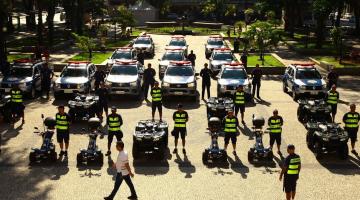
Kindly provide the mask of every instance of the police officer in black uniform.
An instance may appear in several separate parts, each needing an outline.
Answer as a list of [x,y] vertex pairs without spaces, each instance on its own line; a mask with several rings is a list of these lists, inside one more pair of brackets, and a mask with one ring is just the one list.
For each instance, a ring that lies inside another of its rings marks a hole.
[[275,109],[273,112],[273,116],[271,116],[268,120],[269,131],[270,139],[270,148],[273,149],[273,146],[276,140],[277,148],[278,152],[276,153],[281,154],[280,148],[281,142],[281,136],[283,123],[283,119],[282,117],[278,115],[278,110]]
[[256,66],[254,70],[252,72],[252,84],[253,88],[252,93],[253,98],[255,96],[255,92],[256,92],[257,98],[261,99],[260,98],[260,97],[259,93],[260,95],[261,79],[263,74],[261,68],[260,70],[259,64],[256,64]]
[[42,70],[41,68],[41,84],[42,94],[46,93],[46,97],[49,98],[49,94],[51,85],[51,81],[54,76],[54,74],[52,70],[48,67],[48,63],[45,63],[43,66]]
[[[60,157],[64,155],[65,156],[69,155],[67,153],[67,152],[69,145],[69,138],[70,140],[69,131],[69,126],[71,122],[70,119],[71,119],[69,115],[66,113],[64,109],[65,109],[63,105],[59,105],[61,106],[58,106],[58,112],[55,116],[56,121],[57,139],[57,143],[58,141],[61,150],[59,154]],[[64,143],[65,145],[65,150],[64,147]]]
[[225,135],[224,140],[225,143],[224,148],[226,151],[230,140],[230,138],[232,143],[233,149],[233,154],[236,155],[236,151],[237,133],[237,127],[239,127],[239,124],[237,119],[235,115],[234,117],[234,113],[232,110],[228,112],[228,113],[223,120],[224,128]]
[[142,50],[140,50],[137,55],[137,61],[140,62],[143,66],[144,64],[145,56]]
[[183,150],[184,155],[186,153],[185,146],[186,129],[186,124],[188,121],[189,117],[187,112],[183,110],[183,106],[182,104],[178,104],[177,109],[178,110],[173,113],[174,127],[174,129],[172,133],[172,134],[175,138],[175,146],[174,153],[177,153],[177,147],[179,135],[181,135]]
[[200,74],[200,75],[202,78],[202,100],[204,100],[205,89],[206,87],[207,93],[208,98],[210,98],[210,90],[211,82],[211,78],[213,75],[211,71],[208,67],[208,65],[206,62],[203,69],[201,69]]
[[22,123],[24,124],[25,123],[24,112],[25,107],[23,103],[23,93],[19,88],[19,86],[15,84],[10,91],[11,99],[11,104],[12,120],[13,118],[12,123],[14,123],[15,116],[19,114],[22,119]]
[[357,140],[357,134],[359,127],[360,115],[357,111],[356,113],[356,106],[355,104],[351,104],[350,107],[350,112],[346,113],[343,117],[343,121],[345,124],[345,130],[348,132],[350,140],[351,140],[352,153],[356,155],[358,154],[355,149],[355,144]]
[[281,182],[284,175],[283,188],[284,192],[285,191],[287,200],[290,200],[295,198],[296,190],[296,186],[299,175],[301,168],[301,163],[300,156],[296,154],[295,153],[295,146],[291,144],[287,147],[288,156],[286,157],[279,179]]
[[326,100],[327,104],[331,106],[332,118],[333,123],[335,120],[335,116],[337,112],[337,105],[340,95],[339,97],[339,92],[336,91],[336,85],[332,85],[331,88],[330,92],[329,90],[326,96]]
[[104,111],[107,117],[108,115],[108,104],[109,94],[108,90],[105,85],[104,82],[100,82],[100,88],[96,89],[95,93],[98,97],[99,95],[99,109],[98,116],[102,121],[103,111]]
[[327,76],[328,82],[328,88],[331,89],[332,85],[337,85],[338,79],[339,77],[338,72],[337,74],[333,68],[331,68],[331,69]]
[[106,76],[106,73],[105,75],[104,71],[97,69],[96,70],[96,71],[94,75],[95,81],[95,85],[94,83],[95,89],[96,90],[98,89],[101,82],[104,82],[104,80]]
[[153,87],[155,82],[155,78],[154,78],[156,74],[155,70],[152,67],[151,63],[148,63],[148,68],[144,70],[143,79],[143,83],[142,88],[144,95],[145,100],[147,100],[148,93],[149,87]]
[[153,87],[151,91],[152,101],[152,119],[154,122],[154,118],[156,109],[158,109],[159,113],[160,121],[162,121],[162,90],[159,86],[159,83],[157,82],[155,82],[155,86]]
[[187,57],[187,59],[191,62],[193,67],[195,66],[196,55],[194,53],[192,49],[190,53]]
[[121,126],[123,125],[123,121],[121,115],[117,114],[116,111],[117,110],[115,106],[114,105],[111,109],[111,114],[107,116],[108,134],[108,150],[106,154],[107,156],[111,154],[111,152],[110,150],[114,135],[116,137],[117,141],[121,141],[123,136],[123,132],[121,130]]
[[243,86],[241,85],[239,85],[236,92],[234,93],[233,98],[234,103],[235,115],[237,117],[239,110],[241,114],[242,124],[245,124],[244,118],[245,106],[245,92],[243,90]]

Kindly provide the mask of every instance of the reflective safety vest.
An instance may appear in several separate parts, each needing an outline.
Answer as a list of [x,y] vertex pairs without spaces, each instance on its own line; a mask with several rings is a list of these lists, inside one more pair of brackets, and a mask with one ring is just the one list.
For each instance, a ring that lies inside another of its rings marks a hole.
[[161,102],[162,100],[162,98],[161,89],[152,89],[151,93],[152,97],[152,102]]
[[270,121],[269,125],[270,133],[281,133],[282,131],[282,127],[281,120],[280,118],[274,119],[276,118],[271,118]]
[[290,175],[298,175],[299,173],[299,167],[301,162],[300,157],[297,157],[290,159],[290,161],[289,165],[287,169],[287,174]]
[[69,128],[69,124],[68,120],[67,115],[62,115],[58,113],[56,115],[56,128],[59,130],[68,130]]
[[338,100],[338,94],[337,92],[333,92],[329,91],[328,94],[327,99],[327,103],[329,104],[333,104],[331,105],[337,104]]
[[225,119],[224,130],[225,133],[233,133],[237,132],[237,125],[236,121],[237,121],[235,117],[231,118],[226,117]]
[[358,128],[359,126],[359,114],[357,113],[347,113],[345,116],[345,127],[350,128]]
[[109,115],[108,122],[108,131],[110,131],[114,132],[119,131],[121,130],[120,126],[121,126],[119,117],[118,116],[114,117],[110,117]]
[[177,113],[175,114],[174,123],[175,121],[174,127],[182,128],[186,128],[186,113]]
[[234,103],[238,105],[245,104],[245,93],[243,92],[236,92],[235,95],[235,101]]
[[22,92],[19,90],[11,90],[11,102],[20,103],[24,102],[23,101]]

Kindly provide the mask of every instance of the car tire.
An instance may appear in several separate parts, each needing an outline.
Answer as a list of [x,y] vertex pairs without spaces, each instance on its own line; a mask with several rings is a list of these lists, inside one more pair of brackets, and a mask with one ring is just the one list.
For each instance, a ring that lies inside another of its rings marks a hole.
[[293,89],[292,96],[293,100],[296,101],[299,99],[299,95],[295,93],[295,92]]
[[283,82],[283,91],[284,93],[288,93],[288,89],[285,82]]
[[30,99],[35,99],[36,97],[37,92],[36,91],[35,87],[32,87],[30,92],[29,95]]

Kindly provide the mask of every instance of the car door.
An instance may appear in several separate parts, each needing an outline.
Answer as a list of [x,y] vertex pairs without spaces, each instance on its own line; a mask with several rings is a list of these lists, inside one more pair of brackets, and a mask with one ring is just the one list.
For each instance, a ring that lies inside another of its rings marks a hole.
[[33,77],[32,76],[33,80],[33,85],[36,90],[40,91],[41,89],[41,68],[44,66],[41,64],[37,64],[39,65],[34,66]]
[[288,88],[292,89],[292,88],[294,84],[294,70],[295,69],[291,68],[290,67],[287,80],[287,84]]

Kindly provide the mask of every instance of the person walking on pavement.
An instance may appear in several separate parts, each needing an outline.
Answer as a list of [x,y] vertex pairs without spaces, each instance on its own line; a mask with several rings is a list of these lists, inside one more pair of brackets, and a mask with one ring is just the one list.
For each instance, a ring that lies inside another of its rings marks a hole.
[[283,190],[285,191],[287,200],[295,199],[297,181],[299,177],[299,175],[301,168],[301,160],[299,155],[295,154],[295,146],[291,144],[286,148],[289,155],[285,158],[284,166],[283,164],[279,179],[281,182],[284,176],[283,185]]
[[22,119],[22,124],[26,123],[25,122],[24,111],[25,107],[23,103],[23,92],[20,90],[19,85],[15,84],[10,91],[11,99],[11,107],[12,121],[12,125],[15,121],[15,119],[18,114]]
[[255,92],[256,92],[257,98],[260,99],[260,97],[259,93],[260,95],[261,79],[263,74],[261,68],[260,70],[259,63],[258,65],[257,63],[255,68],[252,72],[252,84],[253,88],[252,93],[253,98],[255,96]]
[[248,59],[246,51],[244,50],[242,54],[240,59],[246,71],[247,68],[247,65]]
[[51,81],[54,76],[54,74],[52,70],[48,67],[48,63],[46,63],[43,66],[42,70],[41,68],[41,86],[42,94],[44,94],[45,93],[47,98],[49,98],[49,94],[51,85]]
[[276,140],[277,148],[277,152],[280,156],[281,154],[280,148],[281,144],[281,136],[283,123],[283,119],[282,117],[278,115],[278,110],[275,109],[273,112],[273,116],[271,116],[268,120],[269,131],[270,139],[270,148],[273,149],[273,146]]
[[234,105],[235,115],[237,119],[238,112],[240,111],[241,115],[242,124],[245,124],[244,118],[245,106],[245,92],[243,91],[243,87],[244,86],[240,85],[237,87],[237,91],[234,93],[233,97]]
[[131,192],[131,196],[128,197],[128,199],[137,199],[137,195],[133,184],[131,178],[135,177],[134,176],[131,169],[130,164],[129,166],[128,154],[124,149],[124,144],[122,141],[118,141],[116,145],[116,148],[119,152],[116,163],[113,163],[113,169],[114,167],[117,171],[114,187],[110,195],[106,197],[104,197],[104,200],[113,200],[123,181],[124,179]]
[[111,146],[113,139],[114,135],[116,137],[117,141],[121,141],[123,136],[123,132],[121,130],[121,126],[123,125],[123,121],[121,115],[117,114],[117,110],[115,106],[114,105],[111,109],[111,114],[107,116],[108,134],[108,152],[107,150],[106,156],[109,156],[111,153]]
[[205,90],[206,88],[207,92],[207,97],[210,98],[210,93],[211,79],[212,75],[213,77],[212,71],[208,68],[208,64],[206,62],[203,69],[201,69],[200,74],[200,75],[202,78],[202,100],[204,100]]
[[144,97],[146,101],[147,99],[149,87],[153,88],[154,87],[155,79],[156,72],[155,71],[152,67],[151,63],[148,63],[148,68],[144,70],[143,78],[143,82],[142,89],[144,93]]
[[145,56],[142,50],[140,50],[137,55],[137,61],[140,62],[143,66],[144,64]]
[[338,86],[337,85],[338,80],[339,76],[338,73],[333,69],[335,68],[331,68],[331,69],[327,76],[328,82],[328,89],[332,89],[330,88],[334,85]]
[[183,151],[184,155],[186,153],[185,146],[185,138],[187,133],[186,128],[186,123],[188,122],[189,118],[188,114],[185,110],[184,112],[183,106],[182,104],[178,104],[177,109],[178,110],[173,113],[174,126],[174,130],[173,128],[172,135],[174,136],[175,140],[175,147],[173,152],[176,153],[177,153],[177,147],[179,136],[180,134],[182,141]]
[[[69,133],[70,117],[67,113],[66,114],[64,109],[65,109],[63,105],[59,105],[61,106],[58,106],[58,112],[55,116],[56,121],[57,141],[59,143],[60,149],[61,150],[59,154],[60,157],[64,155],[65,156],[69,155],[67,151],[69,146],[69,141],[70,137]],[[65,147],[64,149],[64,145],[65,143]]]
[[340,97],[338,92],[336,90],[336,85],[332,85],[331,88],[330,92],[329,90],[326,96],[326,100],[327,104],[331,106],[332,120],[333,123],[335,120],[335,116],[337,112],[337,105],[339,98]]
[[195,64],[196,56],[193,51],[194,50],[191,50],[189,56],[188,54],[187,59],[191,62],[193,67],[195,67]]
[[103,111],[104,111],[106,116],[108,116],[108,105],[109,93],[108,89],[105,84],[104,82],[100,82],[100,88],[96,89],[95,93],[98,97],[99,95],[99,105],[98,116],[102,121],[103,117]]
[[350,140],[351,140],[352,153],[356,155],[358,155],[358,154],[355,149],[355,144],[357,140],[357,134],[359,127],[360,115],[357,111],[356,113],[356,106],[355,104],[351,104],[350,107],[350,112],[346,113],[343,117],[343,121],[345,124],[345,130],[348,132]]
[[104,82],[104,80],[106,76],[106,75],[102,70],[96,69],[96,70],[94,75],[95,81],[94,87],[95,85],[95,89],[96,91],[99,87],[101,82]]
[[162,90],[159,86],[159,82],[156,81],[154,86],[151,91],[152,101],[152,119],[154,122],[154,118],[156,109],[158,109],[159,113],[160,121],[162,121]]
[[224,140],[225,145],[224,146],[225,152],[226,150],[230,140],[230,138],[232,143],[233,149],[233,154],[236,155],[236,151],[237,133],[237,127],[239,127],[239,124],[237,119],[234,115],[234,113],[232,110],[228,112],[228,113],[223,120],[224,128],[225,135]]

